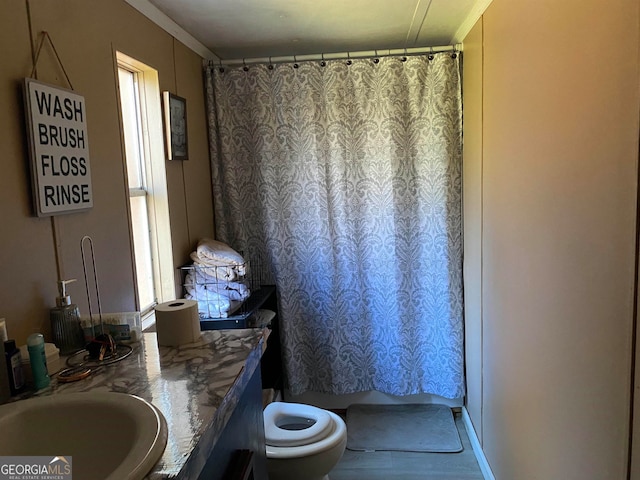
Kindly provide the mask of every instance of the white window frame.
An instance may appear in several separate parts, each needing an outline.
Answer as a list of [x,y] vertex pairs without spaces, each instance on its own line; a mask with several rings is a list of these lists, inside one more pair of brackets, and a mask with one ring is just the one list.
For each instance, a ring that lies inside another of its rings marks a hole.
[[[117,51],[116,56],[116,82],[118,77],[117,68],[123,68],[136,74],[139,88],[141,113],[142,143],[144,152],[146,189],[139,192],[129,189],[126,172],[126,159],[123,154],[126,187],[130,195],[147,195],[155,295],[158,304],[171,300],[175,297],[175,271],[173,260],[165,162],[164,139],[162,119],[161,96],[157,71],[141,62]],[[152,307],[151,311],[143,312],[143,327],[145,328],[154,322]],[[137,308],[140,309],[137,291],[137,277],[134,264],[133,269],[136,280],[136,296]],[[128,200],[127,211],[131,226],[131,212]],[[130,230],[131,245],[133,254],[133,234]],[[124,152],[124,133],[122,135]],[[120,95],[118,86],[118,100]]]

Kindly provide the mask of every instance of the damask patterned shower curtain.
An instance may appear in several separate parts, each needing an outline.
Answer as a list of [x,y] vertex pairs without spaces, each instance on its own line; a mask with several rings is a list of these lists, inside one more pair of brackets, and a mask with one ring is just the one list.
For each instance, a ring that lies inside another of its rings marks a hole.
[[461,95],[459,57],[448,52],[431,56],[392,57],[233,67],[206,66],[206,79],[217,237],[252,258],[262,258],[270,266],[279,292],[283,351],[288,386],[294,395],[309,391],[337,394],[374,390],[397,395],[429,393],[451,398],[464,396],[462,294],[461,174]]

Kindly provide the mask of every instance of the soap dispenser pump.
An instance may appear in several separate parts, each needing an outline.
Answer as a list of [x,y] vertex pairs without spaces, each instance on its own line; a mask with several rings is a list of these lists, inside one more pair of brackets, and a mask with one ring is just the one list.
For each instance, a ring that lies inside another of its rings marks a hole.
[[50,313],[53,341],[56,346],[60,349],[60,354],[65,355],[73,353],[85,347],[84,335],[81,327],[79,310],[76,304],[71,303],[71,299],[66,290],[66,285],[77,280],[75,279],[58,281],[59,295],[56,300],[57,307],[51,309]]

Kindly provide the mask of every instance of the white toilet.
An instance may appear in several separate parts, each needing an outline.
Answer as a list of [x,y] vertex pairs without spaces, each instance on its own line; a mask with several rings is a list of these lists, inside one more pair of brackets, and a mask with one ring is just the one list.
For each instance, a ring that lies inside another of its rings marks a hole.
[[308,405],[293,403],[273,402],[264,409],[264,413],[267,465],[270,480],[329,480],[328,474],[341,458],[346,446],[347,432],[345,423],[339,416],[331,412]]

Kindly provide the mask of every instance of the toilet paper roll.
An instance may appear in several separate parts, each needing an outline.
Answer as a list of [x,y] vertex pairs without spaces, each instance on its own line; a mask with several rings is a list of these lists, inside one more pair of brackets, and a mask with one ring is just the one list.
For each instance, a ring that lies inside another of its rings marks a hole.
[[197,341],[201,337],[200,324],[198,312],[198,305],[195,300],[181,299],[160,304],[155,307],[156,327],[158,344],[162,346],[176,346]]

